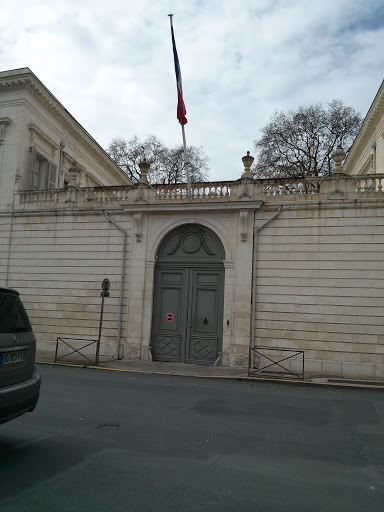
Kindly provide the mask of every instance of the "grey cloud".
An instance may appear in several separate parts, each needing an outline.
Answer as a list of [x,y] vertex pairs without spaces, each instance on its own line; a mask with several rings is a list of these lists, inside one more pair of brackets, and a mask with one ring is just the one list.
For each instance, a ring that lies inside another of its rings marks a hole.
[[[180,0],[173,4],[175,32],[183,78],[184,93],[189,121],[186,130],[188,143],[204,146],[211,159],[211,179],[236,179],[241,173],[241,158],[247,150],[252,150],[252,143],[275,109],[290,109],[306,103],[326,102],[339,97],[359,111],[366,112],[383,78],[384,58],[378,48],[384,47],[383,8],[372,0],[324,0],[308,4],[307,0],[220,0],[200,1]],[[5,4],[0,21],[0,40],[8,50],[2,53],[3,70],[28,65],[88,131],[105,147],[114,136],[128,137],[155,133],[169,145],[180,143],[181,136],[176,117],[176,90],[168,15],[171,2],[109,0],[108,5],[98,0],[71,0],[52,6],[42,1],[15,0]]]

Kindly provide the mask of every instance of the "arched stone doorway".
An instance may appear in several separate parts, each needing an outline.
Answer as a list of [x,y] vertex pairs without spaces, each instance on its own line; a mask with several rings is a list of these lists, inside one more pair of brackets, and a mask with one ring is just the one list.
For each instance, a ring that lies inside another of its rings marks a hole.
[[225,252],[223,245],[218,236],[207,227],[197,224],[186,224],[173,230],[163,239],[158,250],[155,271],[155,278],[151,346],[153,360],[208,364],[213,364],[221,351],[223,315],[224,267]]

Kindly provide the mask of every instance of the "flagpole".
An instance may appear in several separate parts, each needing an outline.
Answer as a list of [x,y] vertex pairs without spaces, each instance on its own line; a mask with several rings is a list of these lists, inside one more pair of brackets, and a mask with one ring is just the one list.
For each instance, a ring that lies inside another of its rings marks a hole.
[[[192,193],[191,188],[190,173],[189,160],[188,162],[187,149],[185,131],[184,125],[180,123],[181,125],[183,142],[184,154],[184,165],[186,170],[187,182],[187,188],[188,198],[189,202],[192,202]],[[173,30],[173,14],[169,14],[171,30]],[[180,81],[181,93],[183,96],[182,87],[182,83],[181,72],[180,75]]]
[[184,150],[184,159],[187,178],[187,186],[189,202],[192,202],[192,193],[191,189],[190,172],[190,165],[188,159],[187,152],[186,139],[184,125],[181,125],[182,131],[183,142]]

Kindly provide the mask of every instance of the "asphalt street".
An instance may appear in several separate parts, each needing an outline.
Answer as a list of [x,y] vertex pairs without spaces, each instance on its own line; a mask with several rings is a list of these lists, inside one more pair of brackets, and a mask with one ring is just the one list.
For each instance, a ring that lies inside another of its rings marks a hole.
[[47,511],[64,512],[133,511],[263,511],[382,512],[384,508],[384,394],[383,390],[310,387],[300,385],[208,379],[40,365],[43,381],[40,401],[35,411],[0,427],[0,512]]

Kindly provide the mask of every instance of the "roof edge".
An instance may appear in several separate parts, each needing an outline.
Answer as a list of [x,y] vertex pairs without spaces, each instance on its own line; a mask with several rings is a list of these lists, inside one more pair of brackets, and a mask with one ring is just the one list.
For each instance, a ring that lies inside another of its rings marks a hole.
[[348,173],[350,167],[352,171],[360,154],[361,146],[365,144],[367,139],[369,136],[373,126],[377,120],[384,105],[384,80],[383,80],[368,111],[358,134],[355,139],[342,168]]

